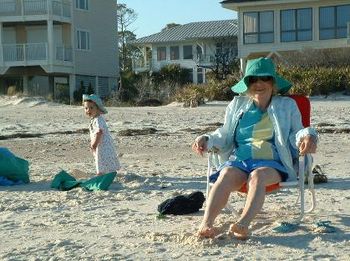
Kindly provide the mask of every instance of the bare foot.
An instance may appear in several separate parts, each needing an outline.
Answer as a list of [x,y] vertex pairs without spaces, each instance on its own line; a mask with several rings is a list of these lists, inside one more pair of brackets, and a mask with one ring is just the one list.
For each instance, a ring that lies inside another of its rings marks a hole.
[[216,231],[214,227],[212,227],[204,225],[203,227],[202,225],[197,233],[197,236],[201,238],[214,238],[216,235]]
[[229,234],[233,234],[237,239],[242,240],[247,240],[248,238],[248,225],[242,224],[244,223],[237,222],[231,225],[229,230]]

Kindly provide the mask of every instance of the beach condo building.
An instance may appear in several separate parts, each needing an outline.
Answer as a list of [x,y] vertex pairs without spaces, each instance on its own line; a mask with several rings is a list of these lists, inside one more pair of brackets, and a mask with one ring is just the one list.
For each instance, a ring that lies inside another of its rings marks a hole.
[[163,67],[170,64],[179,64],[181,68],[187,69],[189,73],[189,82],[198,83],[202,83],[206,82],[206,73],[214,69],[219,60],[229,62],[236,58],[237,54],[237,37],[238,29],[236,20],[222,20],[218,21],[194,22],[182,25],[174,24],[170,24],[160,32],[133,41],[132,44],[140,50],[141,57],[133,59],[133,72],[157,72]]
[[119,74],[117,25],[117,9],[115,0],[0,0],[0,94],[15,93],[23,93],[24,95],[49,97],[56,100],[65,99],[72,101],[74,92],[82,88],[86,90],[89,88],[102,97],[106,97],[117,85]]
[[295,55],[301,55],[300,52],[312,49],[326,49],[328,50],[338,48],[349,52],[350,44],[350,0],[272,0],[268,1],[250,0],[226,0],[221,2],[223,7],[237,12],[239,33],[238,34],[238,55],[241,60],[241,66],[244,67],[247,59],[270,55],[274,55],[283,57],[283,54],[294,52]]

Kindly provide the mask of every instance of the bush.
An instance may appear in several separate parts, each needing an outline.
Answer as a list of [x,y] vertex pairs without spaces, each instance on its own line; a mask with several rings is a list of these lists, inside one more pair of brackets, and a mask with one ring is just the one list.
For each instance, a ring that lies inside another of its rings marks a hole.
[[136,86],[137,82],[140,80],[140,76],[130,71],[126,71],[128,72],[123,72],[121,75],[121,86],[119,90],[119,97],[120,101],[125,102],[129,102],[134,103],[137,99],[139,92]]
[[[350,94],[350,66],[346,66],[334,68],[320,67],[306,68],[298,66],[277,66],[277,72],[293,84],[293,86],[289,92],[291,94],[301,94],[309,96],[316,95],[324,95],[326,96],[334,92],[342,92],[345,94]],[[215,77],[208,77],[208,83],[199,85],[193,84],[189,84],[178,90],[174,97],[176,101],[184,102],[186,107],[187,106],[193,107],[201,104],[206,100],[231,100],[235,94],[231,90],[231,86],[237,83],[240,78],[238,72],[221,81],[216,80]]]
[[70,102],[69,85],[67,84],[57,84],[55,90],[55,100],[61,103],[67,104],[71,103]]
[[328,95],[333,92],[341,92],[348,93],[350,89],[350,66],[346,66],[338,68],[315,67],[306,69],[306,68],[294,66],[290,67],[282,67],[278,69],[281,75],[293,83],[293,87],[289,92],[295,94],[312,95]]
[[189,69],[183,68],[178,64],[169,64],[162,67],[159,72],[152,72],[151,81],[154,86],[153,87],[158,93],[158,97],[163,100],[167,100],[174,95],[179,88],[190,81],[189,78]]
[[208,73],[207,76],[207,87],[205,93],[205,98],[209,100],[232,100],[233,96],[235,95],[231,89],[232,86],[237,83],[240,79],[239,73],[235,71],[235,73],[226,76],[226,78],[222,80],[218,80],[213,73]]
[[177,90],[177,91],[174,96],[176,101],[183,102],[185,107],[196,107],[204,103],[205,95],[205,93],[207,85],[203,84],[189,84],[187,85],[186,85],[182,88]]
[[195,107],[199,105],[204,103],[205,100],[232,100],[234,94],[231,89],[232,86],[238,82],[239,78],[238,72],[234,74],[227,76],[227,78],[223,80],[219,80],[216,78],[214,73],[207,74],[207,84],[188,84],[181,88],[177,90],[174,96],[175,100],[180,102],[184,102],[184,107]]
[[350,50],[349,48],[338,48],[334,49],[309,49],[299,52],[291,52],[283,54],[283,61],[285,61],[287,65],[278,66],[278,70],[282,75],[293,83],[293,87],[290,92],[292,93],[308,95],[328,95],[333,92],[339,92],[350,93],[350,68],[349,64]]

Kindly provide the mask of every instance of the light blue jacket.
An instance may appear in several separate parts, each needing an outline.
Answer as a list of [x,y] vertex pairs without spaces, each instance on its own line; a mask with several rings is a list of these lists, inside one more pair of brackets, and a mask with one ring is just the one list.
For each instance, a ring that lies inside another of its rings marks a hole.
[[[282,163],[286,169],[289,175],[288,181],[295,180],[297,178],[293,163],[297,160],[291,151],[294,147],[296,153],[298,150],[298,145],[301,139],[302,138],[308,135],[312,135],[317,139],[317,133],[315,129],[310,127],[304,128],[302,124],[300,112],[295,101],[289,97],[279,96],[273,96],[267,111],[273,125],[275,133],[275,145],[280,157]],[[208,138],[208,149],[216,148],[219,152],[219,159],[220,163],[227,161],[232,152],[235,148],[235,144],[234,140],[235,134],[235,130],[239,120],[242,116],[250,107],[253,101],[252,99],[247,96],[235,96],[226,109],[224,124],[223,126],[207,136]]]

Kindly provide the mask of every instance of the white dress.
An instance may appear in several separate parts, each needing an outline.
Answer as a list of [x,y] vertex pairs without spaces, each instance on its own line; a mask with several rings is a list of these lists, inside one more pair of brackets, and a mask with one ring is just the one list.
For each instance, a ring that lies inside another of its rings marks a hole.
[[108,127],[102,115],[91,119],[89,128],[91,141],[94,138],[96,133],[100,130],[102,130],[102,134],[101,139],[98,145],[94,154],[95,161],[97,174],[106,174],[112,172],[116,172],[116,170],[120,169],[120,165],[119,161],[117,157],[116,148],[112,137],[108,129]]

